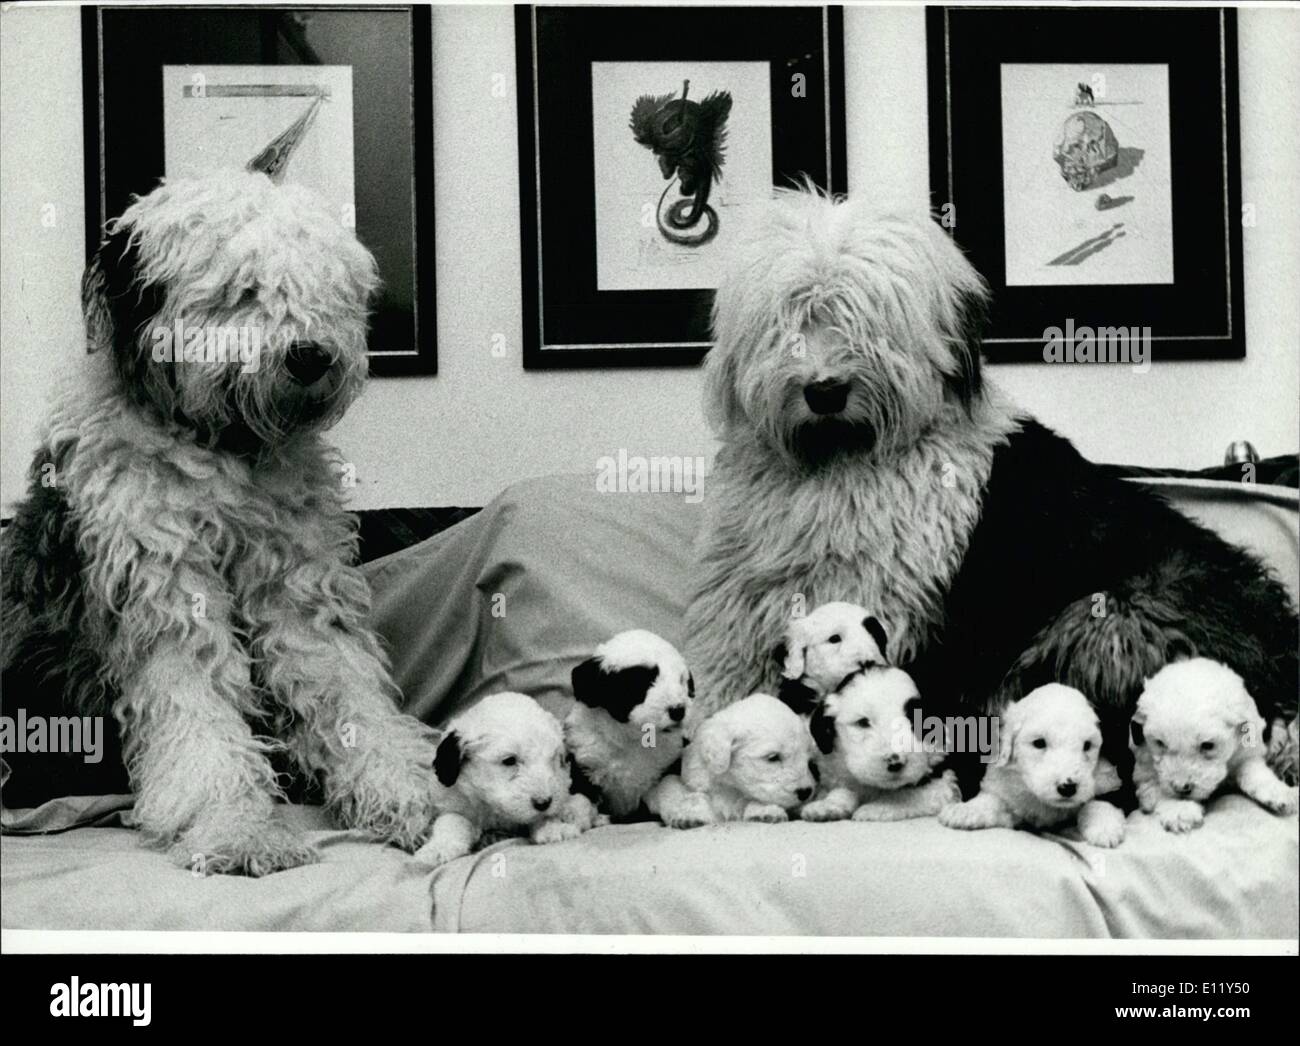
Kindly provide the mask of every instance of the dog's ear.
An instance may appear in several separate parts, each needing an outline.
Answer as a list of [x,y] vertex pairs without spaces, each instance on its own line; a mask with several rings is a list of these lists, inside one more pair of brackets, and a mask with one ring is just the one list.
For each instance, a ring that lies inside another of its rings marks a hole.
[[729,769],[734,745],[736,740],[732,724],[724,711],[707,718],[692,739],[692,743],[684,751],[682,779],[686,786],[695,791],[707,791],[715,778],[723,774]]
[[828,755],[834,750],[836,735],[836,723],[833,717],[828,715],[824,704],[818,704],[813,713],[810,723],[810,731],[814,741],[821,752]]
[[887,637],[881,622],[874,616],[866,616],[861,624],[879,648],[883,658],[887,658],[886,652],[887,648]]
[[1005,767],[1011,765],[1014,761],[1015,743],[1017,735],[1022,725],[1023,714],[1018,703],[1008,706],[1002,713],[998,732],[999,747],[997,760],[993,763],[995,767]]
[[1265,722],[1258,710],[1257,704],[1243,684],[1233,688],[1229,695],[1223,713],[1224,720],[1236,731],[1239,745],[1242,749],[1251,750],[1261,749],[1265,742]]
[[943,374],[945,386],[949,394],[960,403],[965,411],[970,415],[972,403],[982,395],[981,351],[982,341],[988,318],[988,298],[983,292],[961,291],[957,301],[957,328],[949,344],[954,366]]
[[797,714],[802,716],[812,713],[818,704],[819,696],[815,690],[799,680],[783,678],[780,682],[776,696],[793,711]]
[[455,784],[466,756],[461,747],[459,737],[456,731],[452,730],[441,739],[436,751],[433,766],[438,781],[445,787],[450,787]]
[[626,723],[633,708],[644,700],[647,692],[658,677],[659,671],[657,666],[636,665],[612,671],[606,670],[602,659],[592,658],[577,665],[570,675],[575,698],[590,707],[603,709],[618,722]]
[[782,676],[787,679],[796,680],[804,676],[805,666],[805,647],[803,643],[789,636],[789,642],[784,641],[780,642],[773,648],[772,657],[781,667]]

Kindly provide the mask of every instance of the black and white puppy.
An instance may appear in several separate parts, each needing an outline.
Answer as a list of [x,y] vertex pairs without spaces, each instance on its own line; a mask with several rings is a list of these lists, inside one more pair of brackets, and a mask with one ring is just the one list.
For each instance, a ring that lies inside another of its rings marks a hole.
[[781,669],[780,687],[777,696],[800,715],[811,715],[822,698],[835,691],[853,675],[866,668],[886,664],[887,639],[880,621],[860,606],[844,602],[827,602],[804,615],[790,620],[782,641],[773,648],[772,656]]
[[645,795],[680,757],[684,743],[683,726],[694,696],[694,682],[680,653],[667,641],[645,629],[621,632],[597,648],[593,657],[574,667],[571,677],[575,703],[564,721],[565,739],[570,752],[574,794],[585,795],[602,815],[620,820],[638,812]]

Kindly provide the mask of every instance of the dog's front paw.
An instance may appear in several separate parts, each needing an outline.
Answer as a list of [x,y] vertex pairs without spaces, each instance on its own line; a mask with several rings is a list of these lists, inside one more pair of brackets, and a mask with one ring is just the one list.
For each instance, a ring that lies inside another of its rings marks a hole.
[[553,818],[542,822],[534,828],[531,834],[531,838],[534,843],[541,845],[556,843],[578,838],[584,830],[579,826],[558,818]]
[[1081,836],[1085,842],[1100,848],[1113,848],[1119,846],[1125,837],[1126,827],[1123,813],[1110,803],[1092,802],[1084,806],[1078,817],[1078,825]]
[[413,859],[421,864],[436,868],[469,854],[469,850],[459,843],[447,840],[430,839],[413,854]]
[[744,809],[743,820],[747,822],[774,823],[780,823],[788,820],[788,813],[782,808],[774,804],[751,803]]
[[286,827],[269,820],[221,827],[200,825],[188,831],[172,849],[172,856],[177,863],[200,875],[229,874],[259,877],[317,862],[320,856],[301,836]]
[[875,802],[862,804],[851,814],[851,819],[856,822],[883,822],[903,820],[916,815],[897,805],[885,802]]
[[938,821],[946,827],[962,830],[974,830],[993,827],[996,823],[990,816],[983,804],[974,800],[962,803],[955,803],[947,806],[938,813]]
[[800,818],[805,821],[816,822],[827,822],[845,819],[849,813],[843,806],[828,799],[813,800],[800,809]]
[[661,820],[668,827],[676,829],[692,829],[713,823],[715,819],[708,797],[700,793],[687,793],[676,799],[661,812]]
[[411,765],[401,760],[390,762],[378,753],[367,753],[335,775],[332,805],[342,826],[368,832],[381,841],[392,843],[409,852],[414,852],[427,837],[437,813],[432,801],[436,786],[432,768],[433,752],[431,747],[427,766]]
[[1176,833],[1183,833],[1200,827],[1204,820],[1204,810],[1201,804],[1192,800],[1168,800],[1159,804],[1156,811],[1159,822],[1166,830]]
[[1265,787],[1257,789],[1253,797],[1261,806],[1273,813],[1282,816],[1290,816],[1296,814],[1300,803],[1297,798],[1300,794],[1300,790],[1289,787],[1279,780]]

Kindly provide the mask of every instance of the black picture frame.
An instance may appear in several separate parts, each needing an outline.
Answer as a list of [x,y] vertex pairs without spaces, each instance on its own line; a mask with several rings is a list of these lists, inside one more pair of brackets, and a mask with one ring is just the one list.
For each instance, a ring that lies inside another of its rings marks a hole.
[[[790,185],[803,175],[835,193],[846,192],[842,10],[838,7],[516,7],[516,42],[519,121],[523,298],[523,364],[526,369],[696,365],[708,350],[713,288],[597,290],[592,61],[768,61],[770,65],[773,185]],[[807,93],[795,103],[789,101],[789,77],[803,71]]]
[[375,377],[437,374],[433,156],[432,43],[430,7],[413,5],[290,5],[279,7],[233,6],[85,7],[82,12],[87,257],[97,249],[105,222],[123,211],[133,195],[149,193],[165,172],[163,67],[169,65],[350,65],[352,69],[356,233],[377,260],[382,284],[372,310],[368,342],[369,372]]
[[[990,362],[1043,362],[1045,331],[1071,317],[1077,326],[1150,327],[1152,360],[1236,359],[1245,355],[1236,13],[1230,9],[1063,7],[1045,8],[928,7],[927,13],[931,193],[937,214],[950,204],[956,221],[948,229],[992,287],[993,301],[985,353]],[[1168,65],[1173,277],[1172,283],[1103,283],[1069,286],[1007,286],[999,70],[1004,62],[1089,64],[1160,63]]]

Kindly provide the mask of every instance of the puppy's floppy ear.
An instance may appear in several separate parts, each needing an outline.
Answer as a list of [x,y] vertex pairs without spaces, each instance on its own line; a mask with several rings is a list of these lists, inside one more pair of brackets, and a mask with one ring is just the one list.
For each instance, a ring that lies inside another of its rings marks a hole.
[[648,690],[660,674],[657,666],[636,665],[613,671],[606,670],[602,659],[592,658],[577,665],[570,675],[575,698],[590,707],[603,709],[618,722],[626,723],[633,708],[644,700]]
[[815,690],[797,679],[782,678],[776,696],[793,711],[800,716],[812,713],[818,704],[819,696]]
[[887,637],[881,622],[874,616],[869,616],[863,619],[862,625],[875,642],[881,651],[882,657],[886,656],[887,646]]
[[707,791],[715,778],[726,772],[730,767],[732,752],[736,739],[732,723],[724,710],[706,719],[684,752],[682,779],[687,787],[696,791]]
[[1024,714],[1017,703],[1009,706],[1002,714],[999,727],[999,750],[998,757],[993,766],[1004,767],[1011,765],[1014,761],[1015,741],[1021,727]]
[[460,745],[460,739],[456,731],[452,730],[442,738],[436,751],[433,766],[438,781],[447,788],[454,785],[459,775],[461,767],[466,757]]
[[1265,722],[1258,710],[1256,702],[1246,689],[1244,683],[1231,691],[1223,714],[1227,724],[1235,730],[1240,748],[1251,750],[1263,748],[1265,735]]
[[812,716],[810,723],[810,732],[819,750],[824,754],[829,755],[834,749],[836,737],[836,722],[832,716],[828,715],[824,704],[818,704]]

